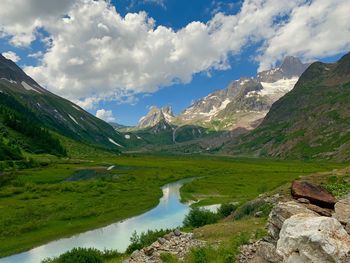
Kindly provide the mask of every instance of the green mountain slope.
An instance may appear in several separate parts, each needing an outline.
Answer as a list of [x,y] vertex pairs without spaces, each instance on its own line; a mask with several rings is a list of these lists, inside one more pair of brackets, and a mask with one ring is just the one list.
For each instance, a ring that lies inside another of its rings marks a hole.
[[[53,149],[52,147],[54,139],[48,131],[52,131],[72,139],[85,143],[109,149],[120,150],[125,140],[120,134],[116,133],[114,129],[108,124],[92,115],[73,103],[47,91],[27,75],[13,62],[0,55],[0,105],[1,149],[13,148],[13,153],[18,152],[18,147],[23,150],[27,150],[34,153],[41,152],[60,154],[64,153],[64,150]],[[3,153],[11,158],[16,157],[6,150],[7,154]],[[47,138],[40,142],[41,137]],[[48,138],[53,140],[50,144]]]
[[292,91],[288,93],[274,104],[269,112],[259,127],[247,135],[225,147],[224,151],[234,153],[246,153],[264,156],[270,156],[284,158],[300,158],[304,159],[317,158],[340,160],[350,160],[350,53],[342,57],[338,62],[331,64],[327,64],[319,62],[313,63],[302,75]]

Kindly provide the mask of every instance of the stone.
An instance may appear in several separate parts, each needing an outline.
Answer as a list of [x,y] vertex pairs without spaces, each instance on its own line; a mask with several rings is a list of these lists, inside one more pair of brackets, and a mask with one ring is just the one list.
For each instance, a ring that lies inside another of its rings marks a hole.
[[169,233],[164,236],[165,239],[169,241],[170,239],[171,241],[171,239],[174,235],[174,233],[172,232]]
[[322,216],[324,216],[331,217],[332,215],[333,210],[331,209],[326,208],[322,208],[318,206],[311,204],[304,204],[305,207],[313,211]]
[[150,246],[151,247],[145,247],[143,250],[144,254],[148,256],[151,256],[155,250],[154,248]]
[[136,250],[132,252],[131,257],[131,258],[135,258],[139,256],[140,252],[139,250]]
[[348,223],[347,225],[346,223],[345,229],[350,236],[350,223]]
[[179,236],[183,233],[179,232],[181,231],[177,229],[175,230],[174,231],[175,236]]
[[326,208],[333,208],[336,201],[335,197],[330,193],[326,190],[320,186],[311,183],[306,181],[295,181],[292,183],[291,192],[292,196],[297,199],[299,198],[303,198],[307,199],[313,204]]
[[334,262],[350,262],[350,237],[339,222],[335,218],[307,215],[309,214],[299,214],[291,217],[284,222],[280,233],[280,237],[277,243],[277,253],[283,257],[283,262],[294,263],[298,262],[302,263],[311,262],[323,263]]
[[279,237],[279,233],[285,220],[294,215],[302,213],[317,216],[316,212],[311,211],[301,204],[294,201],[291,201],[287,202],[280,202],[276,205],[274,207],[269,215],[267,227],[269,235],[272,239],[273,240],[277,241]]
[[159,237],[158,240],[159,244],[163,245],[167,240],[165,238]]
[[263,259],[267,262],[272,263],[277,263],[282,262],[282,258],[276,251],[276,247],[272,244],[267,242],[261,241],[258,244],[256,251],[256,253],[259,257]]
[[264,214],[263,213],[262,211],[258,211],[255,213],[255,217],[260,217]]
[[299,198],[296,200],[300,203],[306,204],[310,204],[310,201],[308,199],[304,198]]
[[335,213],[333,214],[333,218],[334,217],[343,224],[347,224],[350,223],[350,198],[346,198],[346,199],[339,200],[335,205]]

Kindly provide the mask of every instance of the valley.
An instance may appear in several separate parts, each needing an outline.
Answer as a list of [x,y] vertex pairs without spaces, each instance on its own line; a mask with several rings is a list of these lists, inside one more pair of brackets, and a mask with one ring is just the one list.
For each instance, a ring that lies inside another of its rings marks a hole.
[[[109,116],[94,115],[72,102],[48,91],[25,73],[15,62],[0,54],[0,263],[37,262],[72,263],[60,258],[80,256],[104,258],[96,262],[116,263],[129,256],[131,261],[152,256],[154,251],[171,242],[193,243],[199,246],[188,252],[187,262],[227,262],[235,262],[243,245],[270,236],[263,228],[271,211],[280,205],[277,201],[299,202],[327,220],[336,212],[336,198],[343,198],[349,193],[350,139],[349,127],[350,109],[350,52],[333,63],[314,62],[305,63],[293,56],[284,57],[279,66],[259,72],[253,77],[242,77],[230,81],[226,88],[215,91],[197,100],[176,115],[170,106],[157,107],[148,105],[148,113],[134,126],[118,124],[110,111],[102,110]],[[315,207],[313,196],[305,201],[293,196],[291,183],[301,179],[319,184],[312,188],[331,197],[331,207]],[[349,241],[350,250],[349,222],[340,219],[336,223]],[[174,255],[165,253],[161,262],[178,262]],[[175,247],[175,252],[182,254],[187,248]],[[340,205],[345,205],[347,210],[348,201],[341,200]],[[133,229],[143,232],[133,234]],[[167,199],[172,193],[175,199]],[[61,248],[53,252],[56,245]],[[59,258],[43,259],[47,256]]]
[[[229,202],[237,202],[242,203],[255,197],[262,193],[273,189],[302,175],[344,167],[345,164],[311,162],[267,160],[255,159],[239,159],[230,157],[182,156],[161,156],[141,155],[119,156],[107,155],[100,158],[86,158],[83,162],[73,158],[68,162],[58,159],[51,160],[46,167],[27,169],[16,172],[9,172],[2,176],[0,195],[0,207],[2,216],[0,220],[1,235],[0,240],[0,255],[4,256],[24,251],[52,240],[99,227],[142,213],[156,206],[162,194],[160,187],[167,183],[190,177],[200,177],[181,188],[182,201],[199,200],[198,205],[205,205]],[[89,174],[93,170],[92,177],[83,177],[84,173]],[[112,170],[107,169],[114,165]]]

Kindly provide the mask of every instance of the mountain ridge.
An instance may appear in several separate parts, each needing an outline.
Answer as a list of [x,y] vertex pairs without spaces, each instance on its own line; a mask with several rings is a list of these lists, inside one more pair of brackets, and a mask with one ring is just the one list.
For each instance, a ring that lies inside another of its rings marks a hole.
[[[21,105],[22,109],[12,114],[18,117],[21,115],[28,119],[35,116],[35,122],[38,126],[55,132],[72,139],[85,143],[109,149],[114,149],[118,152],[123,143],[123,137],[114,131],[110,125],[90,114],[77,105],[48,91],[41,86],[12,61],[0,55],[0,93],[2,96],[2,101],[1,105],[5,105],[7,100],[12,99],[12,105]],[[6,114],[4,113],[0,120],[3,123]],[[23,109],[27,109],[25,113]],[[11,107],[7,109],[11,110]]]
[[236,154],[242,153],[281,158],[310,159],[318,158],[342,161],[349,160],[350,146],[350,135],[349,131],[350,123],[350,110],[348,103],[350,100],[350,52],[334,63],[329,63],[315,62],[302,74],[294,89],[273,104],[270,110],[258,128],[245,136],[225,147],[224,151]]

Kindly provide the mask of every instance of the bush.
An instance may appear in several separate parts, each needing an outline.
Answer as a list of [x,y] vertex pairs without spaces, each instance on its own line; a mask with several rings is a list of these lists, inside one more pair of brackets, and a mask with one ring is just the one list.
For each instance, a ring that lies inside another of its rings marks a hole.
[[150,245],[154,242],[160,237],[162,237],[166,234],[172,231],[168,229],[165,230],[162,229],[158,230],[148,230],[147,232],[143,232],[138,235],[135,231],[130,238],[130,242],[131,242],[126,251],[128,253],[130,253],[134,251]]
[[263,217],[267,217],[271,211],[271,210],[273,206],[271,203],[266,202],[263,200],[254,200],[244,204],[235,211],[234,215],[234,219],[238,220],[242,218],[247,216],[251,216],[255,214],[256,212],[261,211]]
[[[226,242],[221,243],[217,248],[210,246],[201,247],[192,249],[185,261],[185,263],[208,263],[215,262],[232,263],[236,262],[236,258],[240,251],[240,246],[248,243],[251,236],[249,233],[242,233],[235,236],[230,240]],[[167,262],[172,263],[171,260]]]
[[115,250],[106,250],[102,251],[92,248],[75,248],[63,254],[58,257],[54,258],[48,258],[43,260],[42,263],[101,263],[105,261],[106,260],[114,259],[119,257],[123,255]]
[[230,215],[236,210],[236,206],[233,204],[229,204],[229,203],[227,204],[222,204],[218,210],[218,212],[222,217],[226,217]]
[[63,254],[56,258],[43,260],[42,263],[102,263],[103,259],[102,252],[96,249],[90,248],[75,248],[70,251]]
[[193,209],[192,207],[188,215],[187,214],[184,220],[182,224],[186,227],[192,227],[196,228],[204,225],[216,223],[219,219],[219,215],[208,210],[199,208],[198,207],[194,207]]

